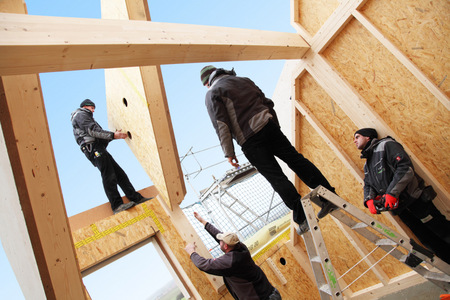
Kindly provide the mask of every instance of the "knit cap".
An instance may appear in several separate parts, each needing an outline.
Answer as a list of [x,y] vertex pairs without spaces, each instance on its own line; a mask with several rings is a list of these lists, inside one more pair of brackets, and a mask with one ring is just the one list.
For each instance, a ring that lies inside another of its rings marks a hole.
[[211,73],[215,71],[217,69],[214,66],[210,65],[208,65],[201,69],[200,73],[202,84],[205,85],[209,80]]
[[368,137],[371,139],[378,138],[378,134],[376,130],[373,128],[363,128],[358,130],[357,130],[354,135],[359,134],[363,136]]
[[89,106],[93,106],[95,109],[95,103],[89,99],[85,99],[85,100],[81,102],[80,107]]

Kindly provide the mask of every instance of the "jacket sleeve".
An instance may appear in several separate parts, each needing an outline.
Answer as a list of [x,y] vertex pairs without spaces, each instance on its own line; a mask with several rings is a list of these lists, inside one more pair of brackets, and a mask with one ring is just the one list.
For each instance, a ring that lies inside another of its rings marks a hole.
[[231,129],[231,124],[226,107],[220,96],[215,95],[210,91],[207,92],[205,101],[208,113],[210,117],[212,123],[220,142],[223,151],[226,157],[234,157],[235,155],[233,140]]
[[393,178],[386,190],[386,193],[398,198],[402,192],[407,186],[414,178],[414,171],[412,163],[408,155],[400,144],[394,141],[390,141],[392,142],[387,142],[385,147],[387,163],[393,173]]
[[92,116],[85,112],[79,114],[80,116],[81,117],[77,118],[79,128],[89,135],[90,136],[99,139],[110,141],[114,139],[114,132],[103,130],[101,126],[92,118]]
[[216,234],[223,233],[218,229],[212,224],[208,222],[207,222],[205,226],[205,230],[214,238],[217,243],[221,242],[216,238]]
[[220,276],[229,276],[231,275],[233,255],[232,252],[230,252],[219,257],[214,259],[212,258],[208,259],[204,258],[197,253],[193,252],[190,257],[192,261],[200,270],[209,274]]

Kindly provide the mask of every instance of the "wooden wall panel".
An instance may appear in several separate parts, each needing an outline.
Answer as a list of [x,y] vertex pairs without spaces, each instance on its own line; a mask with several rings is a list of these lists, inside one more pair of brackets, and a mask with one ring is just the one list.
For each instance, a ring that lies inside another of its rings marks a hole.
[[[450,112],[427,90],[373,37],[356,21],[356,20],[352,20],[326,50],[323,54],[337,70],[364,98],[388,125],[393,130],[446,189],[450,191],[450,144],[446,141],[450,140],[450,134],[448,128],[450,117]],[[352,157],[356,161],[359,157]]]
[[[254,261],[259,265],[266,275],[273,286],[279,290],[283,299],[318,299],[319,293],[315,284],[308,276],[304,270],[287,247],[285,243],[290,242],[286,239],[283,239]],[[275,273],[269,266],[267,260],[269,258],[273,261],[275,265],[287,281],[287,282],[284,286]],[[280,262],[281,258],[285,260],[285,266]]]
[[312,35],[316,33],[337,7],[339,5],[339,1],[335,0],[331,1],[327,0],[318,0],[314,1],[302,0],[298,0],[297,3],[298,9],[295,13],[296,22],[300,24],[307,31]]
[[450,2],[446,0],[431,1],[411,0],[402,1],[400,6],[398,1],[382,0],[377,1],[369,1],[360,11],[393,43],[412,61],[424,72],[429,79],[450,97],[450,78],[448,78],[450,69],[449,52],[450,47],[448,37],[450,30]]
[[[221,296],[211,284],[205,274],[199,270],[191,261],[184,249],[187,243],[179,233],[172,222],[171,216],[168,215],[160,202],[155,198],[121,213],[101,220],[95,221],[89,226],[76,230],[72,234],[81,271],[85,270],[129,248],[138,243],[154,236],[158,233],[162,242],[168,246],[178,262],[182,269],[177,272],[184,272],[189,278],[192,284],[203,299],[231,299],[229,295]],[[214,277],[219,281],[220,277]]]

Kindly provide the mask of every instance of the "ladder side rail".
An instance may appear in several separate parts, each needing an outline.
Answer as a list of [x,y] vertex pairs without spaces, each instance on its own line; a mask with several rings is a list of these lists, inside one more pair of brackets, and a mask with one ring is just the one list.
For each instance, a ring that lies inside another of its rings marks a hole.
[[330,295],[329,288],[327,292],[321,287],[328,285],[323,273],[320,258],[317,253],[315,247],[311,232],[308,231],[302,235],[306,248],[309,259],[310,257],[310,262],[314,275],[319,292],[321,299],[329,299]]
[[337,278],[336,273],[332,264],[324,241],[319,227],[316,219],[314,210],[308,196],[305,196],[301,201],[309,226],[312,238],[313,239],[316,251],[320,259],[324,273],[328,283],[328,287],[332,298],[335,299],[343,299],[342,291],[341,290]]
[[[341,208],[364,223],[359,223],[349,217],[340,210],[336,210],[331,212],[334,217],[370,241],[375,244],[379,243],[382,239],[368,229],[368,227],[372,228],[377,232],[388,238],[389,240],[405,249],[411,254],[417,257],[421,260],[415,264],[407,261],[408,256],[398,250],[390,251],[393,249],[392,245],[381,245],[380,248],[387,252],[395,258],[415,271],[425,278],[442,288],[448,292],[450,287],[450,266],[437,257],[429,254],[427,249],[421,249],[424,253],[413,247],[414,241],[397,233],[382,223],[370,217],[354,206],[320,185],[309,194],[310,200],[320,206],[321,201],[319,195]],[[435,267],[445,274],[432,272],[420,265],[421,261],[425,262]]]

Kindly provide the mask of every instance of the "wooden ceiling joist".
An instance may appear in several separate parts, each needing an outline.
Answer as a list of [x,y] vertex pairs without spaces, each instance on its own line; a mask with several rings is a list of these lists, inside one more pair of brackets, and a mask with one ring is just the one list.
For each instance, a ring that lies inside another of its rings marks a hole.
[[0,75],[8,75],[90,69],[112,68],[153,65],[222,61],[262,60],[283,59],[298,59],[309,49],[309,45],[297,34],[246,29],[139,21],[48,17],[0,13]]

